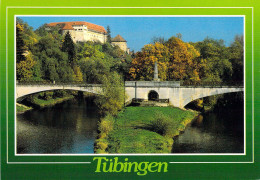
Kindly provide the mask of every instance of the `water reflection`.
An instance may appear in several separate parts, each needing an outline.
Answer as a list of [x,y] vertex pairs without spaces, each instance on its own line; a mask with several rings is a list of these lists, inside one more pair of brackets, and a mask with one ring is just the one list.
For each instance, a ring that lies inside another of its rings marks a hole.
[[175,153],[243,153],[244,145],[243,117],[243,113],[240,111],[233,110],[232,113],[226,115],[214,113],[208,113],[201,115],[190,124],[186,129],[184,133],[177,137],[174,143],[172,152]]
[[23,114],[17,116],[17,153],[93,153],[93,149],[94,143],[97,133],[97,122],[99,118],[98,114],[97,109],[91,101],[87,100],[76,100],[74,99],[51,107],[35,110],[29,111]]

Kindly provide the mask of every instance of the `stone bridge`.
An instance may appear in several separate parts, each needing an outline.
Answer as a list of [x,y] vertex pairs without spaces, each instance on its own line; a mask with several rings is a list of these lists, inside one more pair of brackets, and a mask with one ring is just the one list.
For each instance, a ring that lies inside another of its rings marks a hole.
[[[151,100],[152,99],[163,99],[168,100],[171,105],[182,108],[190,102],[197,99],[205,97],[214,95],[227,93],[244,91],[243,87],[233,87],[228,86],[218,87],[200,87],[184,86],[180,86],[180,82],[176,81],[127,81],[125,83],[125,92],[127,96],[126,102],[130,101],[133,99]],[[57,85],[53,84],[39,85],[19,85],[19,83],[16,87],[16,98],[40,92],[54,90],[62,90],[60,89],[69,90],[74,90],[88,92],[102,95],[102,85],[93,84]]]

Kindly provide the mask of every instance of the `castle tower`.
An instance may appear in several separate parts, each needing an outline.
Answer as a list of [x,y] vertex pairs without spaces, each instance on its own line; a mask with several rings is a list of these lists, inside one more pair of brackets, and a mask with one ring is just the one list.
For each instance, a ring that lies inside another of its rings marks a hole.
[[123,37],[118,34],[117,36],[112,39],[111,38],[111,43],[114,47],[116,45],[120,47],[120,49],[121,49],[129,54],[129,48],[127,48],[127,42]]

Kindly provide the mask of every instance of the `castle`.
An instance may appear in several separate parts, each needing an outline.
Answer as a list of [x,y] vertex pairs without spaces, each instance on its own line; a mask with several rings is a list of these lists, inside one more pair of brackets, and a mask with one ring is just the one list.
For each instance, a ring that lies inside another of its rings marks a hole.
[[111,39],[111,43],[114,47],[116,45],[120,47],[120,49],[124,50],[123,51],[128,53],[129,55],[129,48],[127,48],[127,42],[122,36],[118,35],[116,37]]
[[87,22],[81,21],[76,21],[72,22],[63,22],[51,23],[47,24],[47,28],[54,27],[58,27],[62,30],[62,34],[69,32],[74,42],[96,41],[101,41],[99,42],[104,43],[107,41],[107,33],[104,27],[102,26],[101,26]]
[[[69,32],[73,41],[76,43],[79,42],[94,41],[98,41],[104,44],[107,40],[107,32],[103,26],[101,26],[87,22],[81,21],[74,21],[72,22],[55,22],[47,24],[46,30],[47,29],[48,31],[52,27],[57,27],[61,30],[62,34]],[[114,47],[115,45],[119,46],[123,51],[129,53],[129,48],[127,48],[127,41],[124,39],[119,35],[115,36],[117,37],[111,39],[111,43]]]

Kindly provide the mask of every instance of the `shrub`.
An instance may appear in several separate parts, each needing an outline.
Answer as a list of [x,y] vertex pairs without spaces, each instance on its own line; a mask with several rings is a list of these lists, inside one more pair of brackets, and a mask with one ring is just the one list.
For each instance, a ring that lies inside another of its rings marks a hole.
[[114,120],[113,116],[112,115],[108,115],[102,119],[101,120],[99,124],[99,128],[97,129],[101,132],[99,133],[102,134],[102,138],[106,137],[106,136],[109,132],[113,130]]
[[45,91],[43,98],[44,100],[48,100],[52,99],[53,95],[54,95],[53,91],[47,91],[46,93]]
[[67,94],[68,93],[64,90],[58,90],[54,92],[54,96],[57,97],[61,97],[59,98],[66,96]]
[[97,154],[109,154],[104,150],[98,149],[94,152]]
[[156,113],[155,116],[154,120],[151,123],[151,130],[161,135],[165,136],[167,134],[170,124],[169,119],[170,118],[166,116],[161,113]]
[[96,147],[96,149],[105,150],[107,149],[108,145],[107,143],[103,142],[97,142]]
[[174,128],[175,125],[176,127],[177,122],[176,122],[169,117],[164,115],[165,114],[160,113],[156,113],[154,119],[151,123],[151,130],[163,136],[170,137],[170,138],[174,137],[174,133],[176,132],[173,132]]

